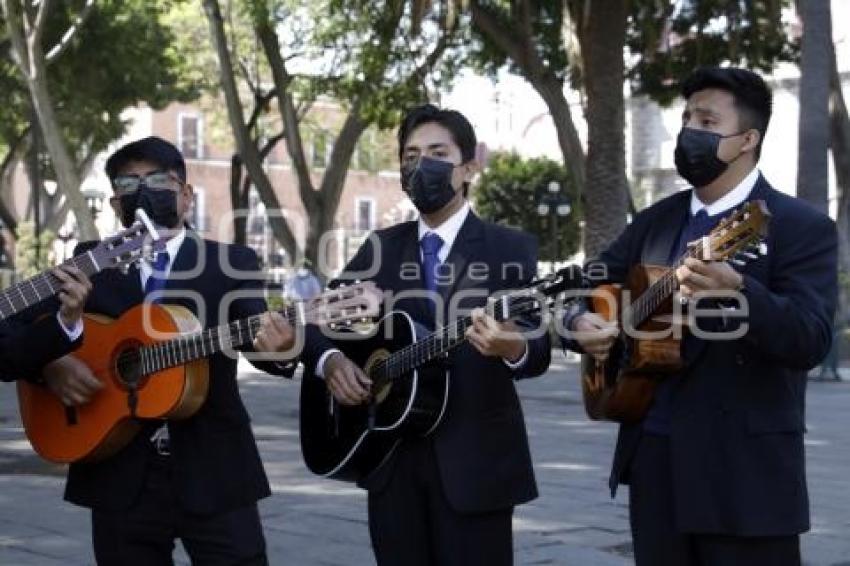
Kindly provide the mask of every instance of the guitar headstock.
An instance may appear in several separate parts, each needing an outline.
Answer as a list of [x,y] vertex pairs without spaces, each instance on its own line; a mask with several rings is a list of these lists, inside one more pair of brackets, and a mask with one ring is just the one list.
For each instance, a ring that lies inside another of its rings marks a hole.
[[370,320],[378,316],[383,298],[382,293],[372,281],[366,281],[330,290],[304,302],[304,322],[319,325],[338,325]]
[[137,221],[127,229],[105,238],[94,248],[90,251],[99,269],[114,268],[120,268],[125,271],[132,264],[140,260],[153,261],[157,253],[165,250],[165,239],[161,238],[155,227],[145,212],[141,209],[136,209],[136,216]]
[[524,288],[497,296],[488,299],[487,312],[499,320],[510,318],[520,311],[524,313],[532,313],[553,305],[557,296],[562,293],[573,290],[583,288],[585,279],[582,269],[579,265],[570,265],[550,275],[534,281]]
[[728,261],[740,265],[765,253],[763,242],[767,235],[768,227],[771,216],[764,201],[758,200],[748,202],[722,220],[708,236],[709,248],[699,252],[699,256],[712,261]]
[[554,296],[560,293],[571,290],[579,289],[583,287],[585,278],[581,267],[577,265],[569,265],[548,276],[541,279],[532,284],[531,288],[545,296]]

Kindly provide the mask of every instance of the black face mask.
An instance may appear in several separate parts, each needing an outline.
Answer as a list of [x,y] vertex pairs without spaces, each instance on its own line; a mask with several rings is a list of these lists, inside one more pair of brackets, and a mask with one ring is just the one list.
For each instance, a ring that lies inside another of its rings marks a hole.
[[694,187],[699,188],[708,185],[718,178],[728,167],[730,163],[722,161],[717,155],[719,145],[722,139],[733,137],[743,134],[744,132],[723,136],[717,133],[687,127],[683,127],[678,135],[675,153],[675,163],[678,173]]
[[425,214],[436,212],[448,204],[455,195],[455,190],[451,184],[452,174],[455,166],[449,162],[426,157],[422,157],[415,167],[402,168],[401,173],[402,188],[408,195],[419,212]]
[[120,197],[121,206],[123,214],[122,221],[125,227],[129,227],[135,220],[135,209],[142,208],[156,225],[166,228],[175,228],[180,220],[177,210],[177,192],[172,190],[153,190],[142,185],[137,192]]

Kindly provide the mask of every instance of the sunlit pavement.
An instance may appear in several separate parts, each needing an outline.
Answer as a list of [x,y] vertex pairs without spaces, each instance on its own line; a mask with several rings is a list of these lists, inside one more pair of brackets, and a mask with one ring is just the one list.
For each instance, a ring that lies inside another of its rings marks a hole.
[[[606,485],[616,427],[586,420],[581,403],[576,364],[565,361],[561,352],[552,352],[555,362],[547,376],[519,383],[540,487],[540,498],[516,511],[514,526],[517,565],[540,564],[610,566],[632,564],[625,489],[613,501],[608,497]],[[240,365],[240,382],[245,403],[252,414],[256,434],[275,495],[261,503],[271,565],[373,565],[365,513],[365,494],[351,485],[312,477],[301,461],[297,430],[298,384],[255,372],[250,365]],[[0,386],[0,566],[94,564],[90,547],[88,513],[62,501],[63,469],[43,463],[31,452],[19,425],[13,384]],[[832,566],[850,564],[850,382],[809,382],[807,453],[814,530],[803,537],[804,561],[807,565]],[[189,564],[184,555],[178,550],[178,564]]]

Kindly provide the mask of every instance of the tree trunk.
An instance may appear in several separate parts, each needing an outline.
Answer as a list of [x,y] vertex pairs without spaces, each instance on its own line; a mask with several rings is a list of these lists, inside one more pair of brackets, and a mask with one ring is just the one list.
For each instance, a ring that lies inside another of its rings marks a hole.
[[11,190],[15,171],[23,156],[28,150],[28,141],[31,128],[27,128],[16,140],[12,140],[8,151],[0,164],[0,219],[5,227],[13,233],[16,233],[17,225],[17,219],[11,210],[6,206],[5,197],[11,194]]
[[247,244],[247,217],[243,214],[237,212],[247,208],[242,197],[243,193],[243,169],[241,160],[238,154],[234,154],[231,159],[230,182],[230,197],[232,210],[234,211],[233,220],[233,243],[243,245]]
[[[831,62],[831,79],[830,83],[831,91],[831,114],[830,143],[833,157],[838,195],[838,205],[836,222],[838,235],[839,253],[839,272],[846,278],[850,272],[850,118],[841,87],[841,80],[838,72],[834,49],[833,47]],[[850,300],[846,284],[841,284],[839,288],[839,313],[847,313]],[[838,321],[846,325],[847,319]]]
[[209,22],[211,34],[218,59],[221,84],[225,97],[229,119],[239,155],[253,183],[265,205],[267,211],[275,211],[268,218],[273,235],[283,246],[291,257],[298,257],[298,248],[297,241],[284,217],[280,214],[281,206],[270,180],[264,169],[260,153],[251,137],[250,132],[246,124],[234,76],[232,62],[226,36],[224,30],[224,25],[218,0],[204,0],[203,4]]
[[583,20],[577,20],[584,68],[583,77],[587,101],[588,143],[586,184],[589,188],[585,201],[586,226],[585,239],[585,251],[589,257],[593,257],[603,250],[625,227],[629,201],[626,197],[629,191],[625,171],[625,113],[623,92],[624,82],[624,53],[627,12],[625,4],[620,0],[595,0],[585,8]]
[[578,197],[583,200],[585,199],[586,177],[586,159],[584,149],[573,120],[569,104],[564,93],[564,85],[554,77],[550,76],[529,81],[532,86],[545,102],[552,118],[566,169],[573,181]]
[[58,187],[68,200],[76,217],[81,239],[87,240],[98,239],[99,235],[91,214],[80,189],[81,180],[73,159],[62,136],[61,129],[55,114],[47,83],[46,61],[41,43],[41,33],[46,15],[39,10],[40,21],[36,18],[34,29],[27,33],[24,21],[28,16],[23,13],[19,0],[3,0],[3,7],[8,33],[11,39],[16,61],[25,79],[38,122],[38,126],[42,134],[56,174]]
[[830,134],[829,105],[831,63],[834,51],[832,41],[830,7],[828,2],[820,0],[799,0],[800,13],[803,23],[801,73],[799,92],[800,111],[799,128],[799,147],[797,189],[797,196],[806,200],[824,213],[828,213],[828,151]]
[[334,145],[318,191],[314,186],[304,150],[295,103],[289,89],[291,80],[286,69],[277,35],[266,18],[255,20],[255,29],[270,66],[282,120],[287,134],[285,138],[287,148],[298,184],[299,194],[308,216],[308,229],[305,242],[304,257],[312,263],[317,276],[323,279],[329,274],[323,272],[319,256],[319,246],[322,236],[333,227],[340,197],[343,190],[351,159],[358,141],[368,126],[367,122],[360,117],[360,100],[354,99]]

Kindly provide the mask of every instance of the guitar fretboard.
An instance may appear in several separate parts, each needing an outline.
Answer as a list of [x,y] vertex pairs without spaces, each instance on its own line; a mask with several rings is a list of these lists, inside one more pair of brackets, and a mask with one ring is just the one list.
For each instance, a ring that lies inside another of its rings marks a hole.
[[[247,318],[238,320],[199,332],[142,347],[137,352],[129,351],[124,355],[140,355],[142,375],[146,375],[203,358],[230,348],[234,349],[250,343],[254,340],[261,325],[262,313]],[[298,309],[294,304],[279,312],[292,325],[298,319]]]
[[[18,283],[0,292],[0,320],[10,317],[43,300],[56,294],[62,288],[62,282],[50,271],[48,271]],[[103,269],[96,262],[92,253],[88,252],[64,261],[61,265],[75,267],[90,277]]]
[[[409,345],[397,351],[375,366],[373,370],[380,379],[390,381],[397,379],[411,371],[438,358],[458,346],[466,340],[466,331],[473,323],[470,315],[458,319],[454,322],[439,328],[424,338]],[[525,297],[519,300],[512,301],[507,308],[502,308],[500,312],[489,313],[498,321],[503,321],[539,310],[539,302],[533,299]]]
[[630,322],[632,328],[636,328],[643,324],[654,313],[658,307],[678,289],[678,282],[675,272],[684,262],[688,258],[702,258],[704,253],[703,241],[701,238],[698,243],[684,253],[675,265],[666,270],[660,278],[656,281],[623,312],[623,320]]

